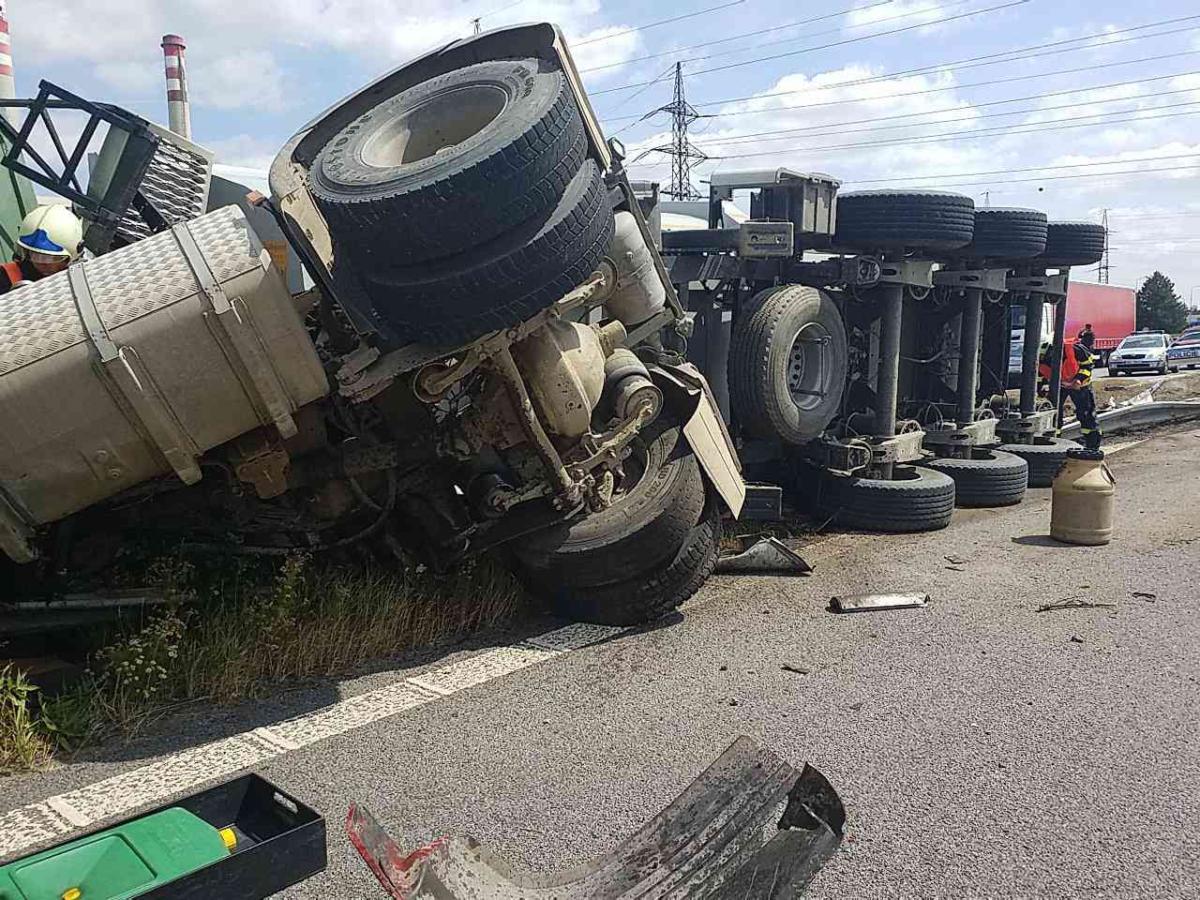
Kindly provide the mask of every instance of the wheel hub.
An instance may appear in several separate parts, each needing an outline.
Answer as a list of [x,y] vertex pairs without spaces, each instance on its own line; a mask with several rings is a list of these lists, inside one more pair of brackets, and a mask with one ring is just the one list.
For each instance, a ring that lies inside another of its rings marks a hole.
[[814,409],[824,399],[831,387],[830,381],[833,375],[833,368],[829,349],[832,339],[828,331],[820,323],[809,323],[799,330],[789,351],[787,376],[789,393],[794,403],[802,410]]

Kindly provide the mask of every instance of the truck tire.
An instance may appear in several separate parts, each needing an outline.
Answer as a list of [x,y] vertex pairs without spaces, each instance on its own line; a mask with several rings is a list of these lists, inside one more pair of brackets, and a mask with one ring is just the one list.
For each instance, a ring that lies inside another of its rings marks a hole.
[[971,197],[954,193],[920,191],[916,192],[882,190],[853,192],[838,195],[835,246],[868,252],[884,250],[951,250],[963,247],[971,242],[975,223],[975,206]]
[[529,584],[556,604],[574,603],[595,622],[604,611],[591,608],[582,600],[594,589],[651,580],[670,568],[701,519],[706,505],[706,487],[698,462],[682,435],[682,427],[663,413],[634,443],[634,452],[626,462],[627,486],[617,492],[610,507],[524,537],[511,548]]
[[988,208],[976,208],[972,242],[956,254],[964,257],[1009,260],[1027,259],[1039,256],[1046,250],[1048,223],[1046,214],[1037,210],[1018,208]]
[[893,533],[932,531],[944,528],[949,524],[955,504],[955,483],[948,475],[927,468],[897,465],[894,469],[894,480],[883,480],[823,473],[817,503],[818,514],[839,526],[869,531]]
[[614,216],[599,168],[593,161],[587,159],[571,180],[556,207],[485,245],[449,258],[436,260],[416,266],[367,272],[364,279],[376,309],[408,338],[428,343],[447,345],[466,342],[486,333],[513,325],[548,307],[584,280],[597,268],[614,236]]
[[339,246],[361,266],[407,265],[452,255],[495,238],[523,222],[553,209],[586,156],[586,140],[581,118],[564,73],[534,58],[479,63],[430,79],[380,103],[336,134],[323,148],[312,165],[311,190]]
[[711,574],[718,559],[722,532],[719,503],[712,497],[705,506],[700,522],[690,531],[672,560],[663,566],[625,580],[598,586],[577,586],[563,583],[543,584],[532,578],[526,584],[547,600],[556,614],[568,619],[606,625],[629,626],[657,620],[670,613],[695,594]]
[[940,458],[923,462],[924,467],[949,475],[955,481],[955,504],[960,507],[1001,507],[1020,503],[1026,492],[1029,468],[1025,459],[1003,451],[975,450],[971,458]]
[[1062,221],[1060,222],[1049,222],[1046,247],[1043,253],[1036,258],[1039,263],[1048,267],[1063,267],[1089,265],[1097,263],[1103,258],[1106,242],[1106,229],[1101,225],[1089,222]]
[[1058,438],[1037,438],[1034,444],[1011,444],[1001,445],[998,449],[1003,452],[1018,456],[1025,460],[1028,466],[1028,486],[1032,488],[1052,487],[1054,479],[1065,464],[1067,451],[1073,449],[1080,449],[1081,445],[1074,441]]
[[799,445],[818,437],[838,412],[847,375],[848,357],[846,333],[840,312],[830,296],[814,288],[792,285],[768,289],[755,296],[735,322],[729,354],[729,381],[732,405],[743,428],[753,436]]

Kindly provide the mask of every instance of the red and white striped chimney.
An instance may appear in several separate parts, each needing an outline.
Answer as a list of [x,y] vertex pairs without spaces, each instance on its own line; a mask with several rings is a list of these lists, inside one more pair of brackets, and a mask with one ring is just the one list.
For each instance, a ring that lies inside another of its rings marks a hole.
[[[16,96],[12,62],[8,17],[8,5],[7,0],[0,0],[0,99],[12,99]],[[14,126],[18,125],[18,110],[10,108],[4,112]]]
[[170,130],[188,139],[191,139],[190,107],[188,98],[185,59],[185,43],[182,37],[172,34],[163,35],[162,45],[164,56]]

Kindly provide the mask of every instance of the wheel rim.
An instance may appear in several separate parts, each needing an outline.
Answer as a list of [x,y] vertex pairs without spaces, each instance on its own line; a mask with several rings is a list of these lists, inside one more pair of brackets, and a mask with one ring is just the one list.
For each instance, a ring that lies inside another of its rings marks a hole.
[[499,117],[508,103],[508,92],[499,84],[477,83],[439,92],[403,113],[374,135],[362,146],[361,159],[367,165],[378,168],[393,168],[417,163],[451,149],[480,133]]
[[812,410],[821,404],[832,388],[833,369],[830,332],[820,323],[812,322],[800,328],[789,350],[787,379],[789,394],[794,404],[801,410]]

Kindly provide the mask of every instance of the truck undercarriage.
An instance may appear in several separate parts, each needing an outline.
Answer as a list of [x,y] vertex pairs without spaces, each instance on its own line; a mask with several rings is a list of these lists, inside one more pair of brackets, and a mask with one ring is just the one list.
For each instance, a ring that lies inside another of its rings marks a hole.
[[[273,197],[203,213],[210,155],[114,106],[94,104],[46,83],[19,130],[5,163],[72,198],[89,223],[85,240],[95,257],[18,292],[2,306],[4,410],[10,421],[26,422],[0,457],[0,541],[12,561],[55,574],[101,570],[137,539],[212,553],[269,555],[358,549],[444,568],[501,545],[530,587],[564,615],[624,624],[660,615],[694,592],[715,563],[722,512],[739,512],[744,493],[737,461],[701,374],[684,360],[686,323],[622,168],[619,147],[605,143],[558,30],[544,24],[507,30],[449,46],[400,68],[324,113],[283,148],[270,173]],[[87,192],[78,188],[79,147],[52,167],[30,148],[34,125],[63,107],[84,112],[110,130]],[[255,210],[271,214],[313,287],[292,296],[250,222]],[[183,158],[195,177],[156,194],[155,186],[180,173]],[[21,323],[51,333],[50,340],[22,341]],[[45,412],[47,391],[64,401]]]

